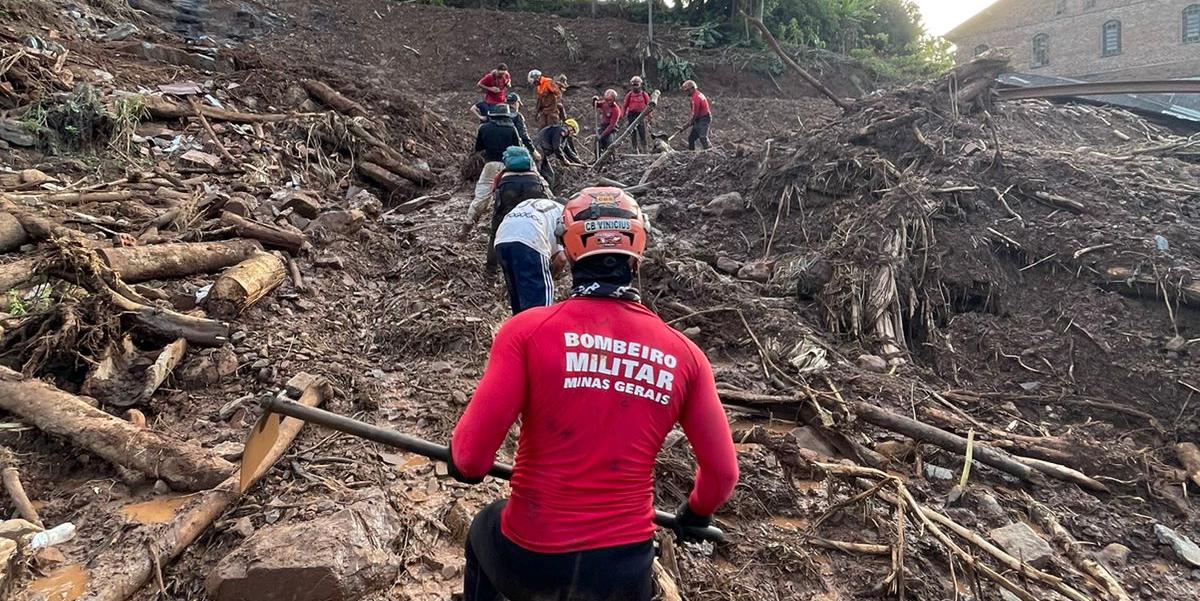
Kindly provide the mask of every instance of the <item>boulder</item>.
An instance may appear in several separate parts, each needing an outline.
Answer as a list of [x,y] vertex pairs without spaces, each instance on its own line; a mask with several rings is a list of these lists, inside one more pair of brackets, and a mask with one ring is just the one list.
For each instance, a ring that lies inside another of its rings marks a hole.
[[717,258],[715,266],[718,271],[724,273],[732,275],[736,275],[742,267],[742,263],[723,255]]
[[376,195],[365,189],[359,189],[349,200],[349,208],[362,211],[367,216],[371,218],[378,218],[382,211],[382,203]]
[[238,358],[232,346],[227,344],[210,352],[206,352],[184,363],[179,370],[178,374],[181,381],[187,385],[195,387],[215,384],[237,372],[238,364]]
[[1097,556],[1102,562],[1110,567],[1120,567],[1126,565],[1129,556],[1131,552],[1131,548],[1119,543],[1111,543],[1098,552]]
[[1153,529],[1160,543],[1170,546],[1179,560],[1192,568],[1200,568],[1200,547],[1190,539],[1161,524],[1156,524]]
[[718,196],[709,201],[701,210],[702,214],[717,216],[736,213],[745,209],[745,203],[741,194],[737,192],[729,192]]
[[1037,568],[1044,568],[1053,556],[1053,551],[1050,545],[1042,538],[1027,524],[1023,522],[1015,522],[1006,526],[991,530],[988,535],[1003,549],[1011,555]]
[[776,261],[757,261],[743,265],[738,271],[737,278],[764,283],[770,280],[774,272]]
[[0,522],[0,539],[6,539],[14,541],[20,541],[24,536],[43,531],[44,528],[23,519],[10,519]]
[[888,364],[884,359],[876,355],[866,354],[862,354],[857,357],[856,362],[859,367],[867,371],[878,373],[885,373],[888,369]]
[[216,601],[353,601],[391,587],[401,572],[401,560],[391,549],[392,543],[402,532],[402,521],[381,493],[363,499],[332,515],[297,524],[275,526],[258,530],[237,549],[220,560],[207,579],[206,586],[210,598]]
[[813,428],[809,426],[801,426],[791,430],[790,435],[793,439],[799,448],[811,450],[821,456],[831,458],[838,458],[840,453],[832,446]]
[[350,235],[358,231],[363,225],[365,218],[363,211],[353,209],[346,211],[331,211],[320,214],[304,229],[318,239],[328,239],[340,236]]
[[284,210],[291,209],[297,214],[308,219],[313,219],[318,216],[323,207],[319,198],[312,192],[298,190],[292,192],[284,202],[282,206]]
[[796,290],[797,299],[801,301],[809,301],[816,297],[833,278],[833,267],[830,262],[822,258],[816,258],[806,263],[799,271],[797,275]]

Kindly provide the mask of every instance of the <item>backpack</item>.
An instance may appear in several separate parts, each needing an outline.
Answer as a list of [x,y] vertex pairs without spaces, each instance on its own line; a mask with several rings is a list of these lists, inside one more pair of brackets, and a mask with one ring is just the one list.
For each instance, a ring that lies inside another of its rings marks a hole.
[[503,161],[505,166],[505,170],[512,171],[530,171],[532,168],[532,158],[529,152],[525,148],[516,146],[510,146],[505,151],[503,155]]

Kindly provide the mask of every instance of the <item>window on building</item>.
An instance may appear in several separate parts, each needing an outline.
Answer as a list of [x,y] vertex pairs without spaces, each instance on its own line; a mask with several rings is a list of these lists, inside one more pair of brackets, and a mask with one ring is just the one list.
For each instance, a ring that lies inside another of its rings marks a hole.
[[1032,44],[1032,50],[1031,67],[1042,67],[1049,64],[1048,47],[1049,36],[1046,34],[1039,34],[1034,36]]
[[1200,42],[1200,4],[1193,4],[1183,10],[1183,42],[1190,43]]
[[1067,0],[1058,0],[1056,4],[1055,15],[1062,15],[1066,13],[1067,9]]
[[1120,54],[1122,50],[1121,35],[1121,22],[1113,19],[1103,24],[1101,45],[1102,49],[1102,56],[1110,56]]
[[981,44],[976,46],[974,50],[974,55],[977,56],[982,54],[988,50],[989,46],[986,44]]

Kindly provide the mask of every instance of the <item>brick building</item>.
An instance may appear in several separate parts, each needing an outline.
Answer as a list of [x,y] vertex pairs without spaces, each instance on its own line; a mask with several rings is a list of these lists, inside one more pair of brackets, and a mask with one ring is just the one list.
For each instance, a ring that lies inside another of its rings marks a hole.
[[1009,47],[1013,49],[1013,70],[1033,74],[1093,80],[1116,80],[1200,77],[1200,0],[999,0],[948,33],[946,37],[957,45],[959,61],[967,60],[987,47]]

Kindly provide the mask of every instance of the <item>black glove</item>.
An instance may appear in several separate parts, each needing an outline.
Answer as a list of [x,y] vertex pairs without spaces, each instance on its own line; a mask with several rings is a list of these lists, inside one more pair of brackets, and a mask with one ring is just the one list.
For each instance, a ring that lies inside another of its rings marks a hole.
[[698,542],[704,539],[695,532],[701,530],[710,526],[712,521],[711,516],[702,516],[698,515],[691,510],[688,501],[685,500],[679,507],[676,512],[676,521],[674,529],[677,539],[681,542]]
[[448,470],[448,475],[450,476],[459,482],[466,484],[477,484],[483,481],[483,477],[469,478],[461,473],[454,463],[452,450],[448,444],[448,460],[446,461]]

